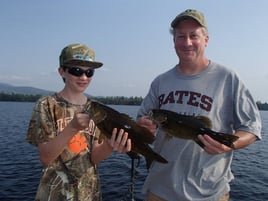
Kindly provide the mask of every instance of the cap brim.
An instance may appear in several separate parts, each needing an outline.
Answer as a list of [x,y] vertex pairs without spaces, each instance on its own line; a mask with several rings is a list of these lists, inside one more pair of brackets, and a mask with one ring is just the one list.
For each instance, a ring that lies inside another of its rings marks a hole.
[[201,26],[206,28],[206,25],[201,23],[195,16],[189,15],[182,15],[178,16],[172,21],[171,26],[173,28],[175,28],[180,21],[187,19],[192,19],[196,21],[200,26],[201,24]]
[[103,64],[104,63],[93,61],[95,62],[91,61],[75,60],[70,60],[66,62],[65,61],[64,65],[73,65],[77,66],[88,67],[92,69],[100,68]]
[[185,19],[194,19],[195,21],[197,20],[193,17],[188,15],[182,15],[177,17],[172,21],[171,26],[171,27],[175,28],[177,24],[181,21]]

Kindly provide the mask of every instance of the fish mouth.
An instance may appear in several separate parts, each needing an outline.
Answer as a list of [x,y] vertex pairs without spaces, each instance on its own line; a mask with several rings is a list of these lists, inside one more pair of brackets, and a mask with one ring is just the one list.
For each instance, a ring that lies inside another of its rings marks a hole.
[[158,124],[163,125],[165,124],[167,120],[167,116],[165,115],[160,115],[156,113],[156,115],[153,110],[150,110],[148,114],[149,118],[149,119]]
[[90,115],[90,119],[91,117],[92,119],[95,123],[96,124],[97,124],[104,121],[107,117],[107,113],[96,112],[96,113]]
[[95,123],[99,123],[103,121],[107,118],[107,113],[105,112],[100,111],[102,110],[95,109],[94,104],[90,102],[85,105],[83,110],[82,113],[88,114],[90,117]]

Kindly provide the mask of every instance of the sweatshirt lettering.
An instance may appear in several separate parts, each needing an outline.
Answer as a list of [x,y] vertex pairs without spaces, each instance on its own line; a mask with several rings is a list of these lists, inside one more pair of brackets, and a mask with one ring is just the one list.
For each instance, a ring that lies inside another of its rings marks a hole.
[[204,110],[208,112],[211,111],[213,100],[212,98],[208,96],[197,92],[189,91],[172,91],[166,94],[162,94],[158,97],[159,103],[159,109],[162,105],[171,104],[186,104],[190,106],[202,108],[200,109]]

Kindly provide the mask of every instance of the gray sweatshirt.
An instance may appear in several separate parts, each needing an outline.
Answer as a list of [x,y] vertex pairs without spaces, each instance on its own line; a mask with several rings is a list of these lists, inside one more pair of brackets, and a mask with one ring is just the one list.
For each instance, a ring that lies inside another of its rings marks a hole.
[[[149,92],[145,98],[138,113],[138,117],[148,114],[149,109],[158,108],[170,110],[183,114],[196,116],[201,115],[209,117],[212,121],[212,129],[219,132],[232,134],[237,130],[241,130],[249,132],[261,139],[261,121],[259,111],[253,98],[250,93],[236,73],[218,64],[211,62],[207,68],[199,74],[192,76],[187,76],[178,72],[175,67],[160,75],[152,82]],[[216,201],[222,196],[230,191],[229,182],[234,178],[230,167],[233,155],[231,152],[215,155],[211,155],[207,153],[198,145],[194,141],[175,138],[167,138],[163,131],[158,130],[156,140],[154,144],[154,150],[168,160],[168,164],[162,164],[157,162],[153,162],[143,188],[143,193],[150,191],[169,201]]]

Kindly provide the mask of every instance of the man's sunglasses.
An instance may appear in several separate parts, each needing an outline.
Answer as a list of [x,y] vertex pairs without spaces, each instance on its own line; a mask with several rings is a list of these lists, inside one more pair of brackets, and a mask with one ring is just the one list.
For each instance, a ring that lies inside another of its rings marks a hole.
[[93,76],[94,74],[94,70],[90,69],[84,70],[78,67],[74,67],[64,66],[63,68],[68,70],[68,73],[74,76],[79,77],[83,75],[84,73],[88,78]]

